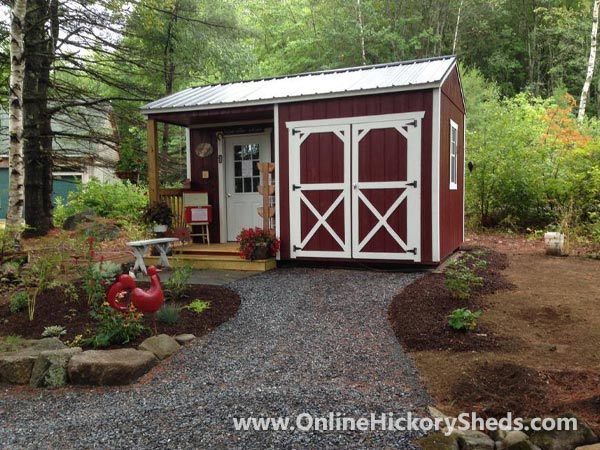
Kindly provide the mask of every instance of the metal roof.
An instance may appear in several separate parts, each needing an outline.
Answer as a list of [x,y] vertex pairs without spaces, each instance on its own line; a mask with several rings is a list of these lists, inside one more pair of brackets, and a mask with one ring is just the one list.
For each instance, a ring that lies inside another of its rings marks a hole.
[[189,88],[150,103],[141,108],[142,113],[147,114],[166,112],[201,110],[225,107],[279,103],[340,95],[375,93],[382,90],[402,90],[428,86],[433,87],[440,84],[456,62],[454,55],[435,58],[316,72],[237,82],[202,86]]

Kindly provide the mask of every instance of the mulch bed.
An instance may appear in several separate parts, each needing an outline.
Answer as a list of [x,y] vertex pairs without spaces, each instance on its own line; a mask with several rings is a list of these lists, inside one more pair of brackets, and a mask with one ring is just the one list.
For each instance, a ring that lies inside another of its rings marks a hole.
[[[30,322],[27,310],[15,314],[9,313],[7,301],[0,305],[0,335],[18,335],[22,337],[39,339],[46,326],[57,325],[63,326],[67,332],[62,338],[63,341],[70,341],[78,335],[90,336],[97,324],[89,315],[90,309],[81,286],[77,286],[79,293],[79,301],[67,300],[63,292],[64,288],[59,287],[50,289],[40,294],[37,299],[34,320]],[[199,314],[186,309],[181,309],[179,321],[175,324],[164,324],[157,321],[157,330],[159,334],[163,333],[171,335],[190,333],[198,337],[206,334],[235,315],[239,309],[240,301],[238,294],[231,290],[220,286],[200,285],[190,285],[185,292],[185,300],[170,301],[181,306],[189,304],[192,300],[197,299],[210,302],[210,307]],[[152,319],[150,315],[146,315],[144,319],[149,331],[133,342],[129,343],[123,347],[134,347],[152,334]]]
[[[476,274],[483,278],[483,286],[473,289],[470,299],[459,299],[454,297],[444,283],[445,278],[444,274],[430,273],[411,284],[392,300],[388,310],[388,317],[398,339],[405,349],[412,351],[435,350],[476,351],[506,348],[511,342],[504,337],[500,338],[480,324],[475,331],[468,333],[457,332],[448,327],[448,315],[457,308],[467,308],[473,311],[485,309],[485,305],[481,299],[485,295],[504,289],[510,289],[515,287],[503,277],[500,272],[507,267],[508,261],[506,255],[485,248],[485,254],[479,257],[487,262],[486,267],[476,270]],[[462,248],[466,252],[471,252],[476,248]]]

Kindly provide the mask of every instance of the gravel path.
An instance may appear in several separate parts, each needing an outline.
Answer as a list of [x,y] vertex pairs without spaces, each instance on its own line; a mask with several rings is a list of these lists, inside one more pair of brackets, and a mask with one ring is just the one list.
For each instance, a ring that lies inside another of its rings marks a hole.
[[398,344],[387,322],[386,308],[393,295],[419,275],[319,269],[283,269],[237,281],[229,285],[242,295],[242,307],[235,318],[162,365],[147,382],[130,387],[97,389],[71,388],[58,391],[17,391],[5,388],[0,394],[0,448],[242,448],[246,449],[279,448],[412,448],[409,443],[414,435],[399,432],[277,431],[234,431],[233,417],[261,416],[266,417],[290,416],[292,425],[297,414],[310,413],[322,418],[332,412],[356,418],[391,412],[397,417],[408,411],[419,412],[429,399],[419,383],[415,369]]

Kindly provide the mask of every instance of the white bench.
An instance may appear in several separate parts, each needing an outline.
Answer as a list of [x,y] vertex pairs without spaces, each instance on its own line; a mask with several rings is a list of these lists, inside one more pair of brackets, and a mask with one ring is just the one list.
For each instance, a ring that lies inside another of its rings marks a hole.
[[138,268],[145,274],[147,274],[147,270],[144,261],[144,254],[150,246],[155,246],[159,251],[159,259],[158,264],[166,267],[170,267],[166,253],[169,248],[170,244],[180,240],[177,238],[158,238],[146,240],[128,242],[127,245],[131,247],[136,258],[133,270],[135,272]]

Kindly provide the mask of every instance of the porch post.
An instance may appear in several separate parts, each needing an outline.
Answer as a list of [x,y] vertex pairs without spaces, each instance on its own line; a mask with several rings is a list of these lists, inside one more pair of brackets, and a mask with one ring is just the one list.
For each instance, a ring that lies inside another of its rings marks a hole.
[[158,158],[158,144],[157,125],[156,121],[152,119],[148,119],[147,124],[147,158],[149,193],[149,198],[150,204],[159,200],[159,181]]

